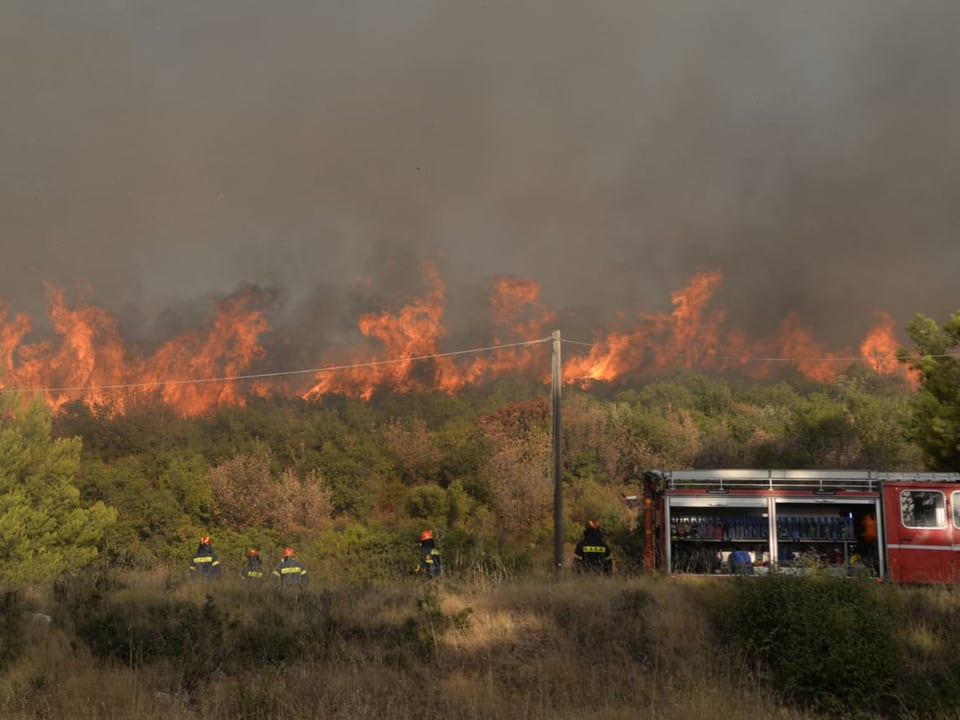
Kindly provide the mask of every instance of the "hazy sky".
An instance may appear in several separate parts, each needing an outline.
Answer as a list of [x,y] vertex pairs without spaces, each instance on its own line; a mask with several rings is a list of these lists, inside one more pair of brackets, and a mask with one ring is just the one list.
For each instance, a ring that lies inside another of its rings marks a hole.
[[960,4],[954,0],[657,1],[629,0],[202,0],[0,0],[0,302],[43,323],[45,279],[112,311],[132,335],[161,334],[248,282],[277,292],[274,321],[319,347],[353,326],[359,313],[421,292],[420,261],[435,260],[450,296],[445,323],[461,330],[476,322],[495,275],[526,277],[541,282],[545,302],[568,317],[572,334],[613,324],[617,314],[666,310],[671,294],[698,270],[720,269],[726,277],[717,303],[727,306],[729,322],[764,335],[792,309],[816,337],[833,344],[856,342],[881,308],[903,325],[919,312],[941,319],[959,307],[960,220]]

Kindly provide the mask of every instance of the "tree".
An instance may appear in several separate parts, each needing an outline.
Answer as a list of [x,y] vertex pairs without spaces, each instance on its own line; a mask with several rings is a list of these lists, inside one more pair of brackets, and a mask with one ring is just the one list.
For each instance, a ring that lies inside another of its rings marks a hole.
[[83,567],[94,559],[107,528],[116,521],[116,511],[99,500],[84,508],[75,481],[79,474],[81,443],[79,438],[52,439],[52,424],[49,411],[39,398],[24,407],[17,407],[17,397],[0,395],[0,579],[15,581],[45,581],[68,569]]
[[331,519],[333,508],[331,495],[318,472],[314,471],[302,476],[292,468],[286,468],[276,475],[271,471],[272,457],[270,448],[262,443],[255,443],[249,455],[238,455],[212,469],[209,474],[209,481],[223,521],[232,528],[242,530],[252,527],[268,527],[290,533],[308,529],[316,529]]
[[396,457],[396,464],[400,471],[403,482],[407,484],[417,484],[430,481],[438,475],[442,456],[435,437],[421,417],[404,420],[394,419],[383,428],[383,435],[386,448]]
[[487,465],[492,477],[493,504],[502,532],[519,535],[533,531],[545,521],[552,505],[553,491],[549,476],[550,448],[546,403],[541,400],[516,403],[483,418],[480,423],[491,450]]
[[960,310],[952,314],[941,328],[934,320],[918,314],[906,329],[915,349],[910,355],[906,350],[899,351],[899,359],[913,369],[919,376],[920,389],[912,401],[906,428],[907,436],[920,447],[931,470],[955,471],[960,470],[960,357],[955,352],[960,340]]

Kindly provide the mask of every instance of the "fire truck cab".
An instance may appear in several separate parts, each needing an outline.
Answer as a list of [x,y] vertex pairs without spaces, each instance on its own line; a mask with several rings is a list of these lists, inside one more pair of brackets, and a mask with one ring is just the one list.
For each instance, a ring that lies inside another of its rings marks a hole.
[[[658,473],[661,482],[647,491],[655,494],[654,535],[659,539],[658,565],[672,574],[730,574],[743,565],[731,560],[734,551],[749,553],[751,574],[809,572],[815,567],[840,576],[864,575],[900,583],[951,583],[960,581],[960,473],[882,473],[870,471],[751,470],[721,469],[717,470],[681,470]],[[745,557],[741,552],[733,560]]]
[[940,475],[931,475],[910,481],[892,479],[883,483],[882,503],[885,509],[887,531],[884,540],[885,553],[890,581],[900,583],[955,583],[960,581],[960,487],[956,474],[950,474],[946,480]]

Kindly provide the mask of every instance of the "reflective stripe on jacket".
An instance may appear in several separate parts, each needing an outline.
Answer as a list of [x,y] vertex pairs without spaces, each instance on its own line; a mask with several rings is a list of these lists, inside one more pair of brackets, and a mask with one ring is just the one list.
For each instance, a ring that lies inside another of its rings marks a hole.
[[273,575],[279,579],[282,584],[306,584],[307,580],[307,571],[294,559],[287,558],[273,571]]

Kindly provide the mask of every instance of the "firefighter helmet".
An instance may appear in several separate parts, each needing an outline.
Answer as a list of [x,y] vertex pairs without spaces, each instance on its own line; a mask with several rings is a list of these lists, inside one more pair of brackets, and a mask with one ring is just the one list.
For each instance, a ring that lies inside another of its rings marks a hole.
[[200,537],[200,541],[199,539],[200,544],[205,545],[210,544],[211,541],[209,536],[204,535]]
[[599,523],[595,520],[588,520],[585,529],[590,530],[599,530]]
[[282,556],[285,557],[293,557],[295,554],[294,550],[290,547],[285,547],[282,552]]
[[256,548],[251,548],[246,552],[247,557],[252,557],[259,556],[259,552]]
[[428,540],[433,540],[433,535],[432,531],[428,529],[421,532],[419,539],[422,542]]

